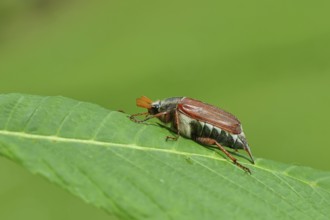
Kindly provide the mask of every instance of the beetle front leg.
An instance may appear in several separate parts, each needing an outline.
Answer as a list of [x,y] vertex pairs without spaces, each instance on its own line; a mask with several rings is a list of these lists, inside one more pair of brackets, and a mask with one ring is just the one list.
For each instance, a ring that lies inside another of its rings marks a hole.
[[166,137],[166,141],[168,141],[170,139],[174,141],[177,141],[180,136],[179,125],[178,127],[179,123],[179,117],[177,109],[175,112],[175,121],[177,133],[177,135],[173,137],[174,136],[168,136]]
[[144,113],[139,113],[130,115],[129,118],[131,120],[134,122],[139,123],[143,122],[145,120],[140,120],[136,119],[136,116],[146,115],[146,116],[150,113],[146,112],[142,112]]
[[[156,117],[156,118],[161,116],[167,114],[167,112],[161,112],[154,115],[151,115],[147,112],[143,113],[140,113],[134,114],[130,116],[129,115],[130,120],[131,120],[137,123],[142,123],[146,121]],[[136,116],[139,116],[140,115],[146,115],[146,118],[142,120],[138,120],[134,117]]]
[[224,147],[215,140],[210,138],[207,138],[200,137],[196,138],[196,141],[202,144],[207,145],[215,145],[224,153],[231,159],[233,163],[245,171],[251,174],[251,173],[250,169],[237,162],[237,159],[230,154]]

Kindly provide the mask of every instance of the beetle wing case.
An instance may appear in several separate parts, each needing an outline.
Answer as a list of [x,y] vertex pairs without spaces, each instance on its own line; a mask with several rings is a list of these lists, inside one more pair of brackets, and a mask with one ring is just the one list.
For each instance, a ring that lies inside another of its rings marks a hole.
[[178,105],[178,109],[185,114],[189,115],[195,119],[208,123],[220,128],[233,134],[241,134],[242,130],[240,122],[236,117],[229,113],[223,110],[211,105],[204,103],[200,101],[189,98],[183,98]]

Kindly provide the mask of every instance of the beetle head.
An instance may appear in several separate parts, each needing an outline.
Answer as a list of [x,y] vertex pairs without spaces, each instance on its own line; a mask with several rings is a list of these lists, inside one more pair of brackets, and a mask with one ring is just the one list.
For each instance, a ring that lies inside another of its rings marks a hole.
[[138,106],[147,109],[149,114],[152,115],[154,115],[162,112],[166,113],[165,112],[169,113],[176,109],[177,106],[182,97],[177,97],[169,98],[162,100],[158,100],[153,102],[152,100],[144,96],[141,97],[136,100],[137,107]]

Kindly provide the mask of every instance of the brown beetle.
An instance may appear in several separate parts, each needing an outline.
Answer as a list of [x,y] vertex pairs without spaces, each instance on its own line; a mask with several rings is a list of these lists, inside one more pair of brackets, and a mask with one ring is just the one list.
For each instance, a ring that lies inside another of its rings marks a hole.
[[[206,103],[186,97],[174,97],[156,101],[155,102],[144,96],[136,100],[137,106],[148,109],[148,112],[140,113],[131,115],[130,119],[138,123],[143,122],[155,117],[166,124],[171,122],[171,129],[178,134],[174,137],[167,136],[166,140],[171,139],[176,140],[180,135],[194,140],[199,143],[206,145],[215,145],[229,157],[237,166],[250,173],[250,169],[237,162],[237,159],[230,154],[223,146],[226,146],[236,150],[243,149],[247,152],[251,159],[251,163],[255,164],[253,158],[240,122],[235,116],[221,109]],[[135,117],[140,115],[146,115],[147,117],[142,120],[137,120]]]

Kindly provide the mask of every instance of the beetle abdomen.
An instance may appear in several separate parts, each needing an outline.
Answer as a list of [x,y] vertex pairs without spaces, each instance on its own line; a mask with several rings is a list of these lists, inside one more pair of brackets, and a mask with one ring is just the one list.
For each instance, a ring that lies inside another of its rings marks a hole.
[[178,113],[179,118],[179,122],[177,126],[177,128],[180,132],[180,134],[188,138],[189,138],[193,137],[191,136],[192,132],[192,128],[191,124],[194,123],[195,120],[181,113]]
[[213,139],[225,146],[236,149],[244,149],[244,145],[242,141],[243,138],[245,142],[245,137],[243,133],[236,135],[238,134],[232,134],[220,128],[214,126],[205,122],[198,121],[192,119],[190,122],[190,137],[194,139],[198,137],[204,137]]

